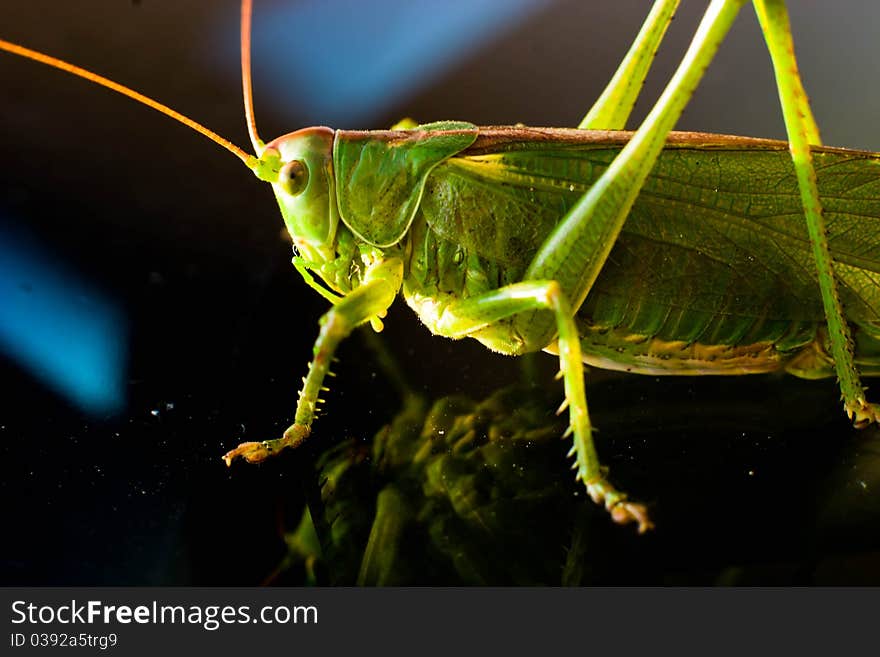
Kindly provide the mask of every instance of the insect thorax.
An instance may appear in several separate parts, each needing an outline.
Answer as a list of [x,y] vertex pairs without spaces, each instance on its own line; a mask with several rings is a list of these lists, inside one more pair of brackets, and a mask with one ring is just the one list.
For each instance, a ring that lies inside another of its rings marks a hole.
[[[445,335],[439,324],[439,319],[450,304],[482,294],[521,280],[525,270],[523,266],[503,262],[479,253],[441,235],[429,225],[422,213],[418,213],[407,236],[405,250],[407,267],[402,291],[407,303],[434,334]],[[509,355],[516,355],[542,349],[552,335],[530,344],[515,332],[511,320],[502,320],[470,335],[492,350]]]

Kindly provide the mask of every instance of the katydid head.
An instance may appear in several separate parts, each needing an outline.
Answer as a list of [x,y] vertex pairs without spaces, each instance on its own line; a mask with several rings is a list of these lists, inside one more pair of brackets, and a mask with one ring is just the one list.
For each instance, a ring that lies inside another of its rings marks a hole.
[[83,78],[140,102],[170,117],[207,137],[236,156],[261,179],[272,184],[287,228],[297,249],[309,265],[322,265],[336,259],[336,236],[339,219],[335,196],[335,187],[332,165],[334,131],[325,127],[308,128],[279,137],[267,145],[260,140],[255,125],[251,85],[250,45],[251,1],[242,0],[241,43],[242,81],[247,126],[256,155],[251,154],[197,122],[161,103],[123,85],[61,59],[0,39],[0,50],[33,60]]
[[314,127],[300,130],[280,137],[267,144],[260,159],[264,162],[272,164],[271,168],[278,173],[270,180],[287,229],[297,250],[305,260],[312,264],[321,264],[331,261],[336,257],[335,240],[339,217],[335,195],[335,185],[332,167],[332,155],[334,131],[325,127]]

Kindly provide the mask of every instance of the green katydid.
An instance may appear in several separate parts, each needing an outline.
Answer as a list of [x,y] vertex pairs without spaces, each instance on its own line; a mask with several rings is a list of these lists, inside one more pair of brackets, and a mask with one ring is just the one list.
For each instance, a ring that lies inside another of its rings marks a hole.
[[[248,154],[177,113],[94,74],[4,41],[1,48],[81,75],[147,103],[196,128],[239,156],[259,178],[271,183],[298,254],[293,263],[308,284],[334,304],[324,318],[292,425],[280,439],[242,444],[224,457],[259,461],[308,437],[320,391],[335,347],[355,326],[370,321],[375,328],[399,291],[432,332],[454,338],[473,337],[498,352],[516,354],[543,349],[559,354],[577,473],[596,502],[605,504],[617,522],[636,521],[642,532],[651,526],[644,506],[628,501],[607,479],[594,449],[583,384],[582,363],[653,374],[738,374],[785,369],[802,377],[839,376],[846,411],[859,427],[876,420],[876,408],[865,400],[855,363],[871,371],[878,365],[878,287],[871,277],[880,267],[868,220],[879,215],[873,196],[875,154],[822,148],[797,72],[784,3],[780,0],[754,0],[774,64],[790,143],[671,131],[744,0],[714,0],[669,87],[636,133],[621,133],[654,54],[678,2],[657,0],[628,57],[579,129],[481,128],[465,122],[443,122],[388,131],[354,132],[310,127],[263,144],[255,132],[246,49],[243,45],[245,104],[255,155]],[[761,281],[748,278],[742,267],[757,262],[768,271]],[[251,3],[243,2],[242,41],[246,45]],[[820,198],[824,199],[829,227],[823,225]]]

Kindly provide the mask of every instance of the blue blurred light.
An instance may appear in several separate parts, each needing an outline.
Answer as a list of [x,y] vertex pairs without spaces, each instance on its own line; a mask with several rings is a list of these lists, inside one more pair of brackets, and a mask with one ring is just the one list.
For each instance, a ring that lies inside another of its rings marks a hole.
[[[364,127],[403,96],[425,86],[492,36],[510,28],[550,0],[418,0],[315,0],[308,2],[292,2],[256,7],[253,22],[253,59],[265,78],[272,80],[273,104],[294,107],[307,121],[339,127]],[[230,64],[233,51],[226,50]]]
[[96,415],[119,413],[125,405],[124,373],[127,339],[124,318],[108,300],[73,273],[61,267],[35,245],[8,233],[0,232],[0,349],[39,379],[88,413]]

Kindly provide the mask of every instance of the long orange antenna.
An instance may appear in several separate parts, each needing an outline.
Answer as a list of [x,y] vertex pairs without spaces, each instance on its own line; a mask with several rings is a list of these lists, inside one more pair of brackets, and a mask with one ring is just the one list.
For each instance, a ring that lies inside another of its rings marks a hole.
[[251,137],[251,143],[258,155],[265,145],[257,132],[257,120],[254,114],[254,97],[253,78],[251,74],[251,15],[253,11],[251,7],[251,0],[241,0],[241,90],[244,95],[244,116],[248,126],[248,133]]
[[0,49],[69,73],[110,89],[135,100],[164,114],[200,133],[232,153],[244,162],[249,168],[254,169],[259,165],[259,159],[204,126],[184,115],[142,94],[102,76],[68,62],[16,44],[0,39]]
[[248,131],[255,152],[259,155],[264,145],[257,132],[253,102],[251,59],[251,27],[252,5],[251,0],[242,0],[241,9],[241,53],[242,87],[245,113]]

